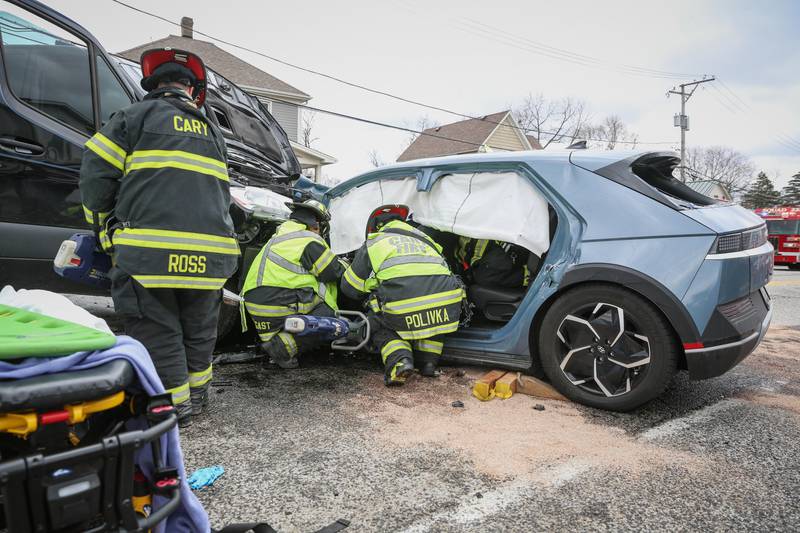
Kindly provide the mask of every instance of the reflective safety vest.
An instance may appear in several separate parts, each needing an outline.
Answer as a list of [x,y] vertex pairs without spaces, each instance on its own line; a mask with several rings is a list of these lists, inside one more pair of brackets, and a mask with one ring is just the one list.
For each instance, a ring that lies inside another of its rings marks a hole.
[[458,327],[464,290],[441,255],[441,247],[425,234],[402,221],[392,221],[385,225],[376,233],[370,234],[343,277],[342,286],[347,293],[371,293],[370,304],[374,312],[379,313],[384,322],[406,340],[421,339],[454,332]]
[[[337,287],[335,283],[325,283],[318,281],[316,276],[332,262],[337,260],[321,237],[315,233],[307,230],[304,225],[290,219],[279,226],[274,235],[262,249],[252,263],[246,277],[241,293],[245,300],[247,309],[252,315],[266,318],[285,316],[298,313],[306,314],[323,301],[333,309],[337,310]],[[247,293],[259,287],[271,287],[298,292],[302,289],[310,289],[314,296],[306,300],[298,294],[291,295],[288,299],[280,298],[275,302],[252,302]],[[324,245],[324,252],[309,271],[301,264],[301,257],[307,245],[314,242]]]
[[240,251],[229,213],[230,197],[224,139],[216,126],[191,104],[186,95],[174,89],[159,89],[148,94],[145,99],[115,113],[106,125],[87,142],[81,168],[80,189],[86,218],[95,230],[104,248],[113,252],[115,264],[146,288],[220,289],[237,268]]

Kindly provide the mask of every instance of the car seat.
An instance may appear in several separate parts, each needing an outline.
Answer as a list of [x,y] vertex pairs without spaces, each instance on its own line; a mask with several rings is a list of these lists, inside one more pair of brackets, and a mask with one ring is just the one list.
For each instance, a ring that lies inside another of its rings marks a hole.
[[[92,368],[38,375],[24,379],[0,379],[0,531],[136,531],[149,529],[172,513],[180,502],[176,470],[161,465],[159,438],[175,426],[177,421],[169,395],[145,396],[139,391],[137,376],[133,366],[126,359],[112,359]],[[77,325],[14,308],[0,305],[0,360],[16,365],[23,361],[18,354],[28,357],[44,357],[49,352],[79,351],[80,345],[92,349],[115,342],[115,337]],[[135,453],[150,443],[155,467],[153,487],[148,495],[134,494]],[[153,494],[164,495],[169,501],[150,515],[137,514],[137,504]],[[141,430],[125,430],[126,421],[140,417],[147,421]],[[47,339],[58,340],[48,348]]]
[[[527,291],[527,287],[513,288],[507,288],[477,284],[473,284],[468,287],[467,294],[468,299],[486,319],[496,322],[508,322],[515,314]],[[532,282],[545,258],[547,251],[540,257],[533,253],[528,254],[527,266]],[[549,205],[549,226],[550,242],[552,242],[557,224],[557,217],[554,209]]]
[[[487,320],[498,322],[508,322],[516,312],[527,290],[527,287],[511,288],[474,284],[467,289],[468,299],[483,315]],[[540,258],[531,252],[527,262],[528,268],[532,276],[539,270]]]

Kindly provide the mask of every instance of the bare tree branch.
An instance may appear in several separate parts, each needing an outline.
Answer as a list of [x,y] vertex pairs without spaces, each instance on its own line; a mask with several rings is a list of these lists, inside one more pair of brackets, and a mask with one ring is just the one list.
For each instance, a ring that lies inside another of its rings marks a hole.
[[686,159],[683,163],[686,167],[696,172],[695,179],[708,179],[718,182],[732,192],[742,189],[751,182],[757,169],[747,156],[731,148],[722,146],[693,147],[687,150]]
[[302,113],[302,119],[301,138],[302,142],[305,146],[310,148],[315,141],[320,140],[316,137],[314,137],[313,133],[314,121],[316,117],[316,112],[312,111],[308,112],[304,110]]
[[385,166],[386,163],[375,148],[373,148],[369,151],[368,156],[369,160],[373,167],[380,167]]
[[512,109],[513,116],[522,129],[537,140],[544,149],[553,142],[559,142],[565,139],[575,140],[580,132],[584,127],[587,119],[587,115],[584,102],[566,98],[556,101],[548,100],[540,93],[536,95],[529,94],[519,107]]

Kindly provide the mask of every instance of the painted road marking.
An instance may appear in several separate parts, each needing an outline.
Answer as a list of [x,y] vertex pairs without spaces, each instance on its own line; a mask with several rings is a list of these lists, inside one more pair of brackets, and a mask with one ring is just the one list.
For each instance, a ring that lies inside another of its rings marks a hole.
[[783,280],[777,281],[773,281],[768,284],[769,287],[775,286],[796,285],[800,285],[800,280]]

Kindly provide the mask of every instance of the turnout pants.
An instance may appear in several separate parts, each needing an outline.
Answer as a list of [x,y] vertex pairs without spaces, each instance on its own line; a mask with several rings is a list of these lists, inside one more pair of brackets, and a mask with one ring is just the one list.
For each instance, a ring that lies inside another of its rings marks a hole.
[[302,353],[307,353],[319,347],[324,342],[312,337],[298,337],[282,330],[285,318],[289,316],[304,314],[315,316],[334,317],[335,313],[331,307],[324,303],[320,303],[307,313],[294,313],[278,316],[270,316],[268,320],[257,315],[258,302],[248,302],[250,306],[245,305],[252,317],[264,349],[274,361],[287,361],[298,356]]
[[118,272],[112,275],[112,295],[117,313],[123,317],[126,333],[142,343],[148,351],[165,389],[170,393],[176,406],[188,402],[194,393],[204,394],[212,377],[211,358],[217,335],[217,324],[221,301],[221,290],[176,289],[168,288],[146,289],[126,274]]
[[442,335],[429,338],[410,341],[402,339],[395,330],[388,327],[381,319],[380,314],[370,311],[368,318],[370,322],[372,341],[380,352],[386,375],[390,375],[393,368],[404,358],[410,358],[414,363],[415,367],[419,368],[427,362],[437,365],[443,349]]

